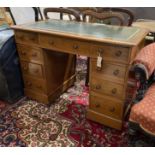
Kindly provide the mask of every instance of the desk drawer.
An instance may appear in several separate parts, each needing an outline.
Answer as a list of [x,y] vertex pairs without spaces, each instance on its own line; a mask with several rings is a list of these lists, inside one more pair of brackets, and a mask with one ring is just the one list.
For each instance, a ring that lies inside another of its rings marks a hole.
[[118,118],[116,119],[120,119],[122,118],[123,110],[123,103],[122,103],[123,101],[118,100],[114,98],[101,95],[91,92],[90,97],[90,104],[89,108],[97,112],[101,113],[105,115],[107,115],[111,117]]
[[107,62],[103,61],[101,69],[99,71],[98,68],[96,66],[97,62],[96,59],[91,59],[91,74],[94,75],[96,74],[97,77],[104,78],[106,80],[118,83],[118,82],[120,83],[124,83],[125,77],[126,72],[127,68],[125,65],[114,64]]
[[90,51],[90,44],[86,42],[82,42],[78,40],[75,40],[63,37],[62,36],[60,37],[52,35],[44,34],[40,34],[40,44],[44,47],[48,47],[46,48],[57,50],[63,52],[71,53],[75,54],[88,55]]
[[36,63],[43,64],[43,56],[42,49],[35,47],[34,47],[23,45],[18,44],[18,46],[17,44],[19,56],[21,60],[27,60],[27,61]]
[[111,45],[107,46],[109,45],[96,45],[92,46],[92,56],[96,58],[99,54],[100,52],[100,54],[103,58],[103,60],[106,60],[115,62],[119,62],[127,64],[129,59],[130,53],[129,48],[116,46]]
[[110,82],[106,80],[102,80],[102,79],[98,77],[99,78],[95,77],[91,77],[90,84],[90,86],[91,90],[104,95],[104,94],[107,95],[115,97],[121,99],[123,99],[125,94],[124,92],[124,88],[123,85],[118,84]]
[[31,77],[25,75],[23,76],[25,88],[27,88],[33,90],[37,92],[43,93],[47,93],[46,83],[43,79],[39,79]]
[[44,77],[42,65],[31,63],[23,61],[21,61],[21,64],[22,72],[25,74],[31,75],[39,78],[43,78]]
[[49,104],[49,99],[48,95],[43,93],[39,93],[30,89],[25,88],[24,91],[25,95],[31,99],[32,99],[45,104]]
[[33,32],[20,31],[16,31],[15,36],[17,44],[18,43],[29,44],[27,45],[32,44],[38,44],[39,43],[38,40],[38,34],[37,34]]

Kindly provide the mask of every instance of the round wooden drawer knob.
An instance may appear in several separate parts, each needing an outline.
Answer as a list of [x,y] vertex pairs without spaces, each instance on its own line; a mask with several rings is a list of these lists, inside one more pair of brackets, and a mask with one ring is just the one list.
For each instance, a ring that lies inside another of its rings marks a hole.
[[37,55],[37,53],[32,53],[32,57],[36,57]]
[[101,89],[101,85],[96,85],[95,88],[96,90],[100,90]]
[[73,49],[78,49],[80,47],[77,45],[73,45]]
[[98,103],[96,103],[95,106],[96,108],[100,108],[100,104]]
[[24,71],[27,71],[28,69],[27,65],[26,67],[25,65],[23,68]]
[[116,94],[117,93],[117,89],[115,88],[111,90],[112,94]]
[[24,40],[24,36],[19,36],[20,41],[21,40]]
[[23,55],[26,55],[26,52],[25,51],[21,51],[22,56]]
[[40,71],[37,69],[33,72],[38,73]]
[[40,85],[36,87],[39,89],[41,89],[43,87]]
[[113,108],[112,106],[109,110],[110,112],[114,112],[115,110],[114,106]]
[[115,56],[120,57],[122,53],[120,50],[116,52],[115,55]]
[[50,40],[49,43],[50,45],[54,45],[54,41],[52,40]]
[[31,82],[27,82],[27,86],[31,87],[32,85],[32,83]]
[[33,37],[29,38],[31,41],[35,41],[35,39],[36,38]]
[[113,75],[117,76],[119,74],[119,70],[117,68],[113,73]]

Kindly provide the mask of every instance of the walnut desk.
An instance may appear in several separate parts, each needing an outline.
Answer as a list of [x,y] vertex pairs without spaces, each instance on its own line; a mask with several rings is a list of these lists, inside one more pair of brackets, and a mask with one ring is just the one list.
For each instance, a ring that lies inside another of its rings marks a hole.
[[[87,118],[117,129],[121,129],[124,112],[124,103],[126,96],[126,91],[128,76],[128,72],[131,62],[143,44],[144,39],[148,31],[134,27],[130,27],[110,26],[102,24],[94,24],[66,21],[54,20],[44,21],[22,25],[12,26],[15,32],[15,37],[19,54],[21,67],[25,86],[25,95],[40,102],[47,103],[51,102],[56,98],[64,91],[73,84],[75,77],[75,54],[84,55],[90,57],[90,95],[89,99],[90,103],[87,112]],[[103,60],[99,67],[97,67],[97,58],[101,56]]]

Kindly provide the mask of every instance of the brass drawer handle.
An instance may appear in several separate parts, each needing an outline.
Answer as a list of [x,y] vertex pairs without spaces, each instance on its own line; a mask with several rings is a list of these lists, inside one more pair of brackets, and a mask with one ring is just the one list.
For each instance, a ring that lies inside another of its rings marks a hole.
[[110,112],[114,112],[115,110],[114,106],[113,108],[112,106],[109,110]]
[[73,45],[73,49],[78,49],[80,47],[77,45]]
[[95,86],[96,91],[97,90],[101,89],[101,84],[100,86],[99,84]]
[[115,56],[120,57],[122,53],[123,52],[119,50],[119,52],[118,50],[115,54]]
[[113,73],[113,75],[117,76],[119,74],[119,70],[117,68]]
[[95,103],[95,107],[98,108],[100,108],[100,104],[99,103]]
[[117,93],[117,89],[115,88],[114,87],[111,91],[112,94],[116,94]]

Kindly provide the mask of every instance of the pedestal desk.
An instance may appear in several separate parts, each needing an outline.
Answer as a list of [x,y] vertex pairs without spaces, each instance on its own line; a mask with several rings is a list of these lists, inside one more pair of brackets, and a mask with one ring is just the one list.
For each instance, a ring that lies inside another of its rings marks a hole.
[[[102,24],[94,24],[66,21],[54,20],[47,20],[49,21],[44,21],[22,25],[12,26],[15,32],[15,37],[19,54],[21,67],[25,86],[25,95],[40,102],[45,103],[51,102],[59,96],[64,91],[74,83],[75,77],[75,54],[84,55],[90,57],[90,74],[89,78],[90,84],[90,88],[89,107],[87,111],[87,118],[117,129],[121,129],[124,113],[124,103],[126,96],[126,91],[129,67],[136,54],[143,45],[144,38],[148,32],[146,30],[134,27],[130,27],[110,26]],[[102,62],[97,68],[97,61],[98,57],[103,58]]]

